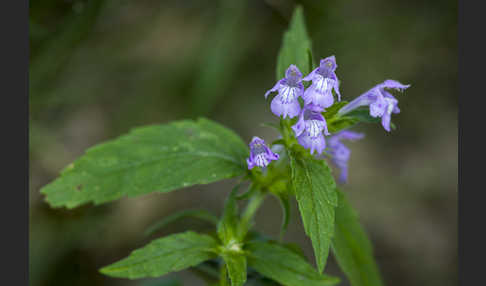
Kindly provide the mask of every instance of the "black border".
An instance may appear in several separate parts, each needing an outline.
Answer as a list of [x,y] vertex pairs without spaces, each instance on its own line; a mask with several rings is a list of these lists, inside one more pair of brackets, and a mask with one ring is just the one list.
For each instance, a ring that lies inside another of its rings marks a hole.
[[458,20],[459,86],[458,143],[459,151],[458,197],[459,223],[458,227],[459,275],[459,285],[485,285],[484,276],[486,236],[484,230],[486,212],[485,201],[486,184],[484,171],[486,166],[484,152],[486,145],[484,133],[485,111],[486,107],[484,103],[486,95],[483,86],[486,81],[485,58],[486,46],[484,42],[485,12],[484,1],[458,1]]
[[29,281],[28,273],[29,267],[28,262],[29,248],[28,231],[29,227],[28,172],[28,76],[29,44],[28,32],[29,14],[28,0],[16,0],[14,1],[2,1],[0,20],[2,58],[1,62],[2,74],[1,87],[2,109],[0,117],[3,127],[1,140],[3,144],[1,161],[3,166],[2,181],[0,216],[2,245],[2,261],[5,263],[2,268],[2,285],[28,285]]

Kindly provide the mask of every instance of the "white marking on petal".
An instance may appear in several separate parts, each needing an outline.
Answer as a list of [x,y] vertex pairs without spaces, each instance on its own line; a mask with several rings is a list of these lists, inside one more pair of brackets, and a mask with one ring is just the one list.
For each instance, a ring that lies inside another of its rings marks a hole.
[[316,80],[313,81],[316,91],[317,91],[321,94],[325,94],[330,93],[334,85],[334,80],[330,78],[325,78],[320,75],[316,75]]
[[308,120],[306,126],[307,124],[307,130],[310,137],[316,137],[322,132],[324,125],[323,127],[323,122],[319,120]]
[[281,102],[285,104],[293,102],[297,97],[298,95],[298,91],[299,91],[298,87],[293,87],[286,85],[282,85],[282,87],[279,92],[280,92],[281,98]]
[[264,167],[268,165],[268,163],[269,163],[265,153],[259,153],[261,154],[257,154],[255,160],[257,166]]
[[384,98],[387,103],[387,106],[386,113],[391,114],[394,108],[394,105],[396,102],[397,101],[391,98],[386,98],[388,97]]

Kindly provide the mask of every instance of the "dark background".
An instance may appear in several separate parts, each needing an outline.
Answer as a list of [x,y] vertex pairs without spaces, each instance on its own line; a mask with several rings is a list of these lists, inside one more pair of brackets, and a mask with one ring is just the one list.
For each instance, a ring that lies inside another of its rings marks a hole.
[[[107,278],[97,272],[100,267],[116,261],[156,237],[192,228],[201,231],[211,229],[210,225],[193,220],[171,225],[151,238],[143,237],[143,230],[152,223],[180,209],[205,208],[219,215],[223,202],[233,183],[229,180],[209,185],[192,187],[166,194],[151,194],[94,207],[89,205],[70,210],[49,208],[38,191],[41,187],[54,179],[62,168],[81,155],[86,148],[124,133],[137,126],[205,116],[234,129],[247,143],[254,134],[270,141],[278,135],[271,129],[259,125],[263,122],[277,122],[262,95],[275,83],[276,56],[294,4],[290,1],[205,1],[199,0],[177,1],[78,1],[45,0],[30,2],[30,91],[30,199],[30,285],[143,285],[157,280],[132,280]],[[348,144],[352,149],[349,183],[342,188],[348,194],[373,242],[377,259],[387,285],[401,286],[418,285],[441,286],[457,284],[457,1],[334,1],[302,1],[316,59],[336,55],[343,99],[350,100],[388,77],[413,86],[397,96],[402,113],[392,116],[399,129],[388,134],[378,125],[360,125],[355,130],[367,132],[364,140]],[[257,229],[275,237],[279,230],[281,215],[278,202],[270,197],[257,215]],[[296,207],[293,202],[293,216],[285,240],[300,243],[313,263],[312,248],[303,231]],[[169,276],[181,278],[188,285],[204,285],[192,272],[183,271]],[[342,275],[332,260],[327,268],[331,274]]]

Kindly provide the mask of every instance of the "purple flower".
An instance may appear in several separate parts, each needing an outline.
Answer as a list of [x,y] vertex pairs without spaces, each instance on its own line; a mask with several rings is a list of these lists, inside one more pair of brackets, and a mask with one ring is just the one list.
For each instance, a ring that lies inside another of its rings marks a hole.
[[390,131],[391,114],[401,112],[397,105],[399,101],[384,88],[387,88],[402,91],[411,85],[404,85],[394,80],[385,80],[384,82],[377,85],[350,102],[345,106],[339,110],[338,114],[343,115],[361,106],[369,105],[370,113],[372,117],[382,117],[382,125],[386,131]]
[[279,160],[279,155],[272,152],[268,146],[266,146],[264,140],[258,137],[254,136],[252,140],[249,145],[250,149],[250,155],[247,161],[248,169],[251,169],[256,166],[262,167],[266,167],[272,160]]
[[290,65],[286,72],[285,78],[278,81],[272,89],[268,90],[265,94],[266,99],[270,93],[278,91],[278,95],[274,97],[271,103],[271,109],[274,114],[280,117],[280,116],[292,118],[298,115],[301,109],[298,97],[302,96],[304,92],[304,87],[302,81],[302,74],[299,70],[295,65]]
[[315,153],[314,152],[315,150],[319,154],[321,154],[324,150],[326,146],[326,143],[323,134],[319,134],[316,138],[312,138],[305,133],[298,137],[297,136],[298,143],[306,149],[310,149],[311,154]]
[[339,90],[339,81],[335,73],[337,66],[335,56],[330,56],[320,61],[320,66],[312,71],[312,72],[301,80],[308,81],[312,80],[311,86],[305,90],[303,97],[305,105],[312,105],[316,109],[322,111],[326,108],[331,106],[334,102],[332,91],[333,88],[338,96],[338,101],[342,100]]
[[348,170],[348,161],[351,153],[350,149],[343,144],[340,140],[343,139],[350,140],[354,141],[363,138],[364,134],[345,130],[337,133],[328,139],[329,151],[326,152],[331,156],[331,160],[333,164],[337,166],[340,170],[340,174],[339,181],[344,184],[347,180]]
[[325,148],[326,145],[323,133],[323,131],[325,135],[331,135],[328,131],[327,126],[325,119],[320,112],[313,109],[306,105],[300,114],[298,122],[294,125],[292,127],[299,143],[301,145],[305,148],[310,150],[312,155],[316,150],[318,154],[321,154]]

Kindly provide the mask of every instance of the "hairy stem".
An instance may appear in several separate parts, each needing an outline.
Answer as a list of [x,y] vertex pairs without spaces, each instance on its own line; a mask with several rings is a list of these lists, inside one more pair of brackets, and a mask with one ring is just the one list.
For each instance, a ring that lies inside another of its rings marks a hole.
[[253,223],[253,217],[255,216],[256,212],[259,208],[263,202],[266,196],[266,192],[264,192],[260,190],[256,190],[247,205],[241,217],[240,224],[240,237],[242,240],[251,227]]

